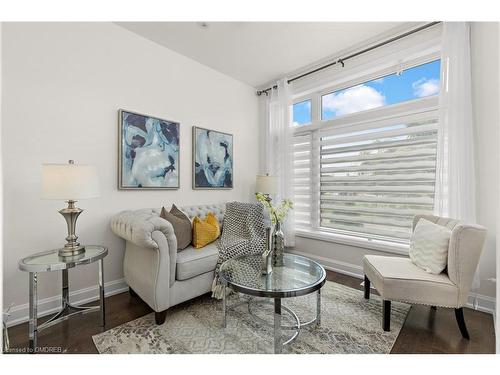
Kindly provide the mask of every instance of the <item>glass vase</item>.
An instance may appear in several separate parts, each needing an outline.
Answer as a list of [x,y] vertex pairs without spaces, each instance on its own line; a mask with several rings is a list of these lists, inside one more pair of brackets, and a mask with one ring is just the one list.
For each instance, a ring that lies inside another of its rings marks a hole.
[[272,248],[271,241],[270,228],[266,228],[266,233],[265,242],[266,240],[265,249],[263,253],[262,252],[261,261],[261,271],[263,275],[267,275],[271,273],[272,271]]
[[275,225],[272,237],[272,260],[273,266],[279,267],[283,266],[284,248],[284,234],[281,227],[281,222],[277,221]]

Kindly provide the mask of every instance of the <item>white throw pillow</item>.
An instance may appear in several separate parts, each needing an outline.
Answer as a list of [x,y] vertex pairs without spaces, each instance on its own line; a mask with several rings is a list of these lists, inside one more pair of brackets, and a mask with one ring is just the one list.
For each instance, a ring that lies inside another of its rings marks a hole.
[[449,243],[451,232],[448,228],[431,222],[423,218],[418,221],[411,238],[410,248],[409,253],[411,261],[416,265],[422,268],[427,272],[434,274],[439,274],[447,267],[447,262]]

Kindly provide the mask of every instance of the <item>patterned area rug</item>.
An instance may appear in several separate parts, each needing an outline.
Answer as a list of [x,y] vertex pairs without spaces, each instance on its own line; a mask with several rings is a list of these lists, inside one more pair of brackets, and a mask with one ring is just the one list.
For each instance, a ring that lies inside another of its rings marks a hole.
[[[153,313],[94,336],[93,340],[99,353],[119,354],[128,353],[238,353],[242,354],[273,353],[273,331],[270,325],[273,320],[272,305],[262,300],[255,301],[250,305],[252,313],[261,319],[257,319],[249,313],[249,304],[243,303],[228,312],[226,329],[221,328],[221,302],[213,299],[208,294],[172,308],[168,310],[166,322],[160,326],[155,325]],[[306,354],[322,353],[326,354],[375,353],[385,354],[389,353],[400,331],[410,307],[401,303],[392,303],[391,332],[384,332],[381,327],[381,298],[372,294],[370,300],[364,300],[362,292],[339,284],[327,281],[322,290],[322,317],[320,326],[309,326],[302,329],[297,339],[283,348],[283,353]],[[282,303],[296,312],[303,323],[315,317],[316,294],[287,299]],[[247,297],[233,293],[228,299],[228,307],[244,301]],[[293,324],[291,316],[284,311],[283,325]],[[284,341],[292,335],[292,331],[283,330]],[[270,324],[265,325],[261,318]]]

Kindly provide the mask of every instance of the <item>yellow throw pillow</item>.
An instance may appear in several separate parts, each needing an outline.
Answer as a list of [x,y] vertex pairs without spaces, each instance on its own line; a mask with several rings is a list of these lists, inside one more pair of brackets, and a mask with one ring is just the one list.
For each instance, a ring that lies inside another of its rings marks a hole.
[[214,213],[209,212],[204,220],[208,223],[216,227],[217,229],[217,238],[220,236],[221,232],[220,226],[217,218]]
[[219,223],[216,217],[213,213],[209,212],[204,220],[197,217],[194,218],[193,223],[193,246],[198,249],[199,249],[214,241],[219,237],[221,232]]

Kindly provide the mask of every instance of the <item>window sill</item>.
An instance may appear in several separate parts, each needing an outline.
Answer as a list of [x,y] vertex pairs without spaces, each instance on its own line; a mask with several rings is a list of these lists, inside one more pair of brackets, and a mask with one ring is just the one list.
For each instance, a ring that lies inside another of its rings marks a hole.
[[403,255],[408,255],[409,247],[408,245],[378,240],[369,239],[321,231],[305,230],[296,230],[296,236],[306,238],[347,245],[378,251]]

